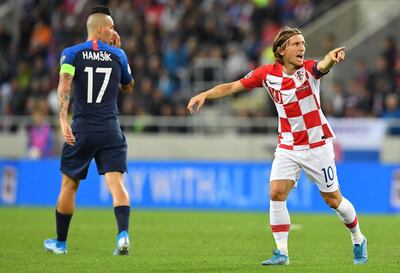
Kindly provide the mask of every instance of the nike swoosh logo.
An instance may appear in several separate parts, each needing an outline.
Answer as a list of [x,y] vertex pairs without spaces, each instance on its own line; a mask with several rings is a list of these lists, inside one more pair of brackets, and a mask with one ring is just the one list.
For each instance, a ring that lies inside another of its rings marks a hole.
[[328,188],[332,186],[334,183],[333,183],[329,185],[327,185]]
[[274,82],[268,81],[269,84],[273,85],[278,84],[278,82]]

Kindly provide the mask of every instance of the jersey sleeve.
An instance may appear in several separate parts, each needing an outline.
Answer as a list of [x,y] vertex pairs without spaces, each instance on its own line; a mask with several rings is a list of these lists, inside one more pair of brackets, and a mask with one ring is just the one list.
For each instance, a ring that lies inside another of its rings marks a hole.
[[62,51],[60,61],[60,74],[65,73],[67,73],[73,76],[74,76],[75,72],[75,67],[74,63],[75,53],[71,48],[67,48]]
[[263,79],[264,81],[267,72],[267,68],[266,66],[262,66],[252,70],[241,79],[240,80],[241,84],[248,90],[259,87],[262,87]]
[[325,73],[321,73],[317,68],[318,60],[306,60],[305,62],[304,60],[304,65],[305,69],[313,75],[316,79],[320,79],[322,76],[326,75],[329,71]]
[[121,50],[121,67],[122,65],[121,74],[121,82],[119,82],[123,85],[126,85],[130,83],[133,79],[133,78],[131,74],[131,70],[125,52]]

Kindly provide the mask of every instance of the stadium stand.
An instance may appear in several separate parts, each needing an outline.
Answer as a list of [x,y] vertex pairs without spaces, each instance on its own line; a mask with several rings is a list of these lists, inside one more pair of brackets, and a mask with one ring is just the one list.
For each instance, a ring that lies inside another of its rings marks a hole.
[[[0,132],[17,132],[21,122],[28,126],[29,120],[17,118],[28,116],[38,110],[45,116],[54,117],[57,112],[57,98],[56,89],[58,78],[60,49],[77,42],[83,34],[82,22],[94,4],[108,5],[111,9],[136,81],[135,93],[121,95],[119,101],[120,115],[125,116],[135,116],[134,121],[129,120],[124,130],[132,132],[164,132],[185,133],[194,129],[173,124],[187,116],[186,105],[190,96],[218,82],[236,80],[257,65],[271,61],[270,49],[274,35],[282,25],[293,25],[306,27],[325,14],[327,10],[350,1],[340,0],[331,1],[313,0],[195,1],[191,0],[179,1],[174,0],[90,1],[61,0],[57,1],[33,0],[5,1],[0,8],[0,65]],[[373,66],[360,56],[356,65],[356,76],[349,81],[334,80],[330,88],[331,92],[324,101],[326,115],[334,117],[373,117],[400,118],[399,96],[400,92],[400,58],[398,52],[399,43],[394,36],[386,36]],[[253,119],[275,116],[270,100],[254,95],[249,98],[240,95],[233,99],[231,104],[215,104],[210,113],[223,113],[230,116]],[[238,130],[243,133],[265,133],[276,129],[247,126]],[[335,35],[327,35],[323,42],[326,48],[336,44]],[[161,116],[163,122],[147,122],[151,116]],[[9,24],[11,16],[19,24]],[[396,134],[398,129],[390,132]]]

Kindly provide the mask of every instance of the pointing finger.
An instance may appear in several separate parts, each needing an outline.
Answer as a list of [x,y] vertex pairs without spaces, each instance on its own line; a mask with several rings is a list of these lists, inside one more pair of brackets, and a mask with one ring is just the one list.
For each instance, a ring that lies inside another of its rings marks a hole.
[[344,51],[345,47],[341,47],[337,48],[331,51],[334,51],[332,52],[336,54],[342,51]]

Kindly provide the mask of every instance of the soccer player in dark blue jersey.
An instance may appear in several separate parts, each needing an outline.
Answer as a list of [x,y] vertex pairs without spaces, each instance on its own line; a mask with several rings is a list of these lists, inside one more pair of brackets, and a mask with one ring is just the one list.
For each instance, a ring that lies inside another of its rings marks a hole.
[[[121,130],[118,118],[117,97],[119,90],[127,92],[132,90],[134,83],[130,70],[126,55],[120,47],[121,43],[119,35],[114,29],[113,20],[108,9],[104,7],[96,7],[87,20],[88,38],[86,42],[64,49],[61,55],[61,66],[58,90],[60,117],[60,124],[65,143],[62,150],[61,163],[62,181],[56,209],[57,239],[49,239],[44,242],[45,250],[59,254],[67,253],[66,241],[69,225],[75,206],[75,197],[80,181],[86,178],[90,162],[94,157],[99,175],[104,175],[108,187],[112,195],[114,210],[118,226],[117,245],[113,255],[128,255],[130,245],[128,231],[129,224],[130,204],[129,195],[123,184],[123,173],[127,171],[127,143]],[[67,117],[71,94],[73,91],[73,121],[70,127]]]

